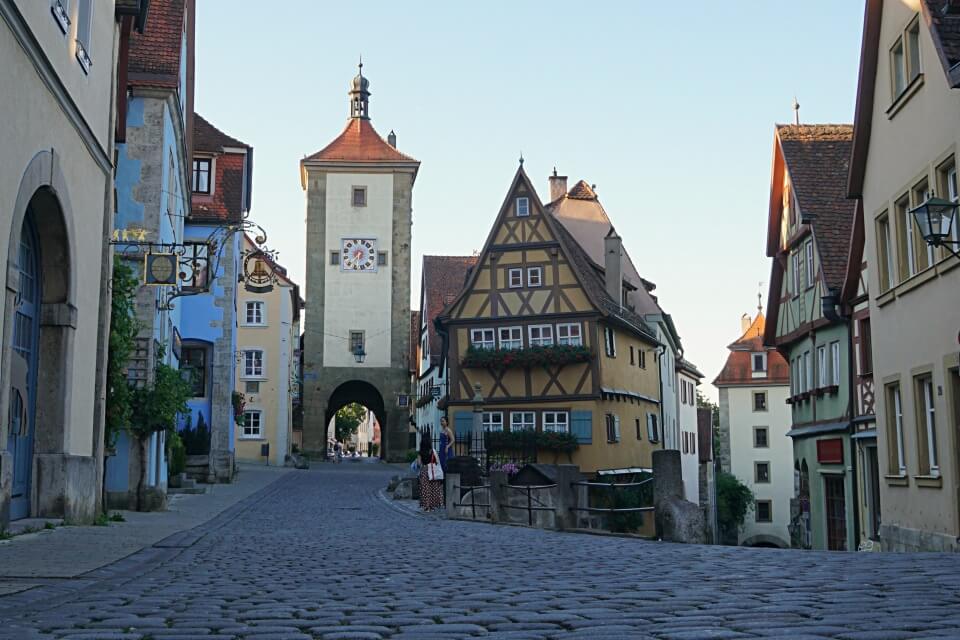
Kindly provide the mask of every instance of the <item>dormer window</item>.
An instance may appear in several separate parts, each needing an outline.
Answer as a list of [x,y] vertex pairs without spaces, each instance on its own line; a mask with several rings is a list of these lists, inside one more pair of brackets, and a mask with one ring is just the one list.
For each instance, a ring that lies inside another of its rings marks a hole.
[[211,174],[212,160],[208,158],[195,158],[193,162],[192,189],[194,193],[209,194],[211,191],[211,182],[210,178]]
[[766,377],[767,371],[767,353],[752,353],[752,371],[753,377]]
[[890,65],[892,100],[895,102],[921,73],[920,47],[919,42],[920,35],[919,16],[916,16],[909,24],[895,41],[890,50]]
[[518,197],[516,200],[516,217],[525,217],[529,216],[529,199],[526,197]]

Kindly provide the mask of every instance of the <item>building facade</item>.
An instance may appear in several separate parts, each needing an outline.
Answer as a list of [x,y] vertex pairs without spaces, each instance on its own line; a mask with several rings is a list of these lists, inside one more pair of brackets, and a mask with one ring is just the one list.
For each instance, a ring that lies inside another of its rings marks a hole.
[[[441,332],[446,336],[449,373],[449,410],[455,432],[462,437],[473,429],[472,403],[478,388],[483,399],[482,428],[487,431],[526,431],[572,433],[579,444],[569,460],[588,473],[633,473],[652,468],[652,450],[661,446],[659,383],[654,355],[660,346],[644,320],[624,306],[624,260],[621,239],[610,226],[604,238],[604,266],[595,263],[540,199],[520,166],[466,285],[438,319]],[[587,184],[579,182],[570,193],[586,198]]]
[[[276,282],[266,287],[238,286],[238,319],[237,342],[242,361],[236,372],[235,389],[244,396],[243,419],[237,427],[236,460],[282,466],[293,448],[293,383],[298,365],[296,353],[299,344],[301,300],[298,287],[280,265],[272,264],[271,268],[276,277]],[[246,234],[243,239],[243,253],[255,252],[258,245]]]
[[698,504],[700,503],[700,481],[698,443],[697,387],[704,376],[693,364],[681,357],[677,362],[675,375],[679,392],[677,396],[677,421],[679,433],[678,439],[681,455],[682,474],[686,500]]
[[[960,550],[960,435],[960,357],[958,348],[960,261],[945,249],[927,246],[910,211],[932,194],[957,202],[956,154],[960,138],[960,110],[958,106],[960,47],[960,5],[949,0],[868,0],[866,8],[848,195],[860,199],[865,261],[870,265],[868,281],[873,360],[881,516],[879,536],[883,550]],[[953,221],[952,240],[958,240],[957,221]]]
[[410,416],[410,250],[412,218],[412,189],[420,163],[397,150],[395,134],[384,141],[369,122],[369,81],[360,73],[352,80],[350,93],[350,117],[344,131],[324,149],[301,160],[301,184],[307,195],[307,270],[304,324],[304,450],[325,451],[327,426],[339,408],[356,401],[374,413],[382,429],[382,455],[391,460],[404,459],[408,446],[408,424]]
[[191,184],[191,211],[185,222],[184,233],[188,255],[207,260],[205,268],[194,270],[183,286],[189,294],[179,299],[183,348],[181,366],[192,370],[197,395],[188,401],[189,417],[180,428],[205,429],[209,434],[207,453],[207,480],[211,482],[228,482],[232,480],[235,463],[235,448],[239,417],[234,414],[234,395],[238,367],[247,365],[245,353],[243,363],[237,361],[237,299],[243,268],[241,224],[249,212],[252,194],[253,150],[251,146],[220,131],[197,113],[194,118]]
[[13,417],[9,428],[0,429],[0,528],[11,520],[27,517],[62,517],[79,522],[92,521],[101,504],[106,347],[109,325],[110,251],[106,245],[113,228],[113,148],[116,132],[117,62],[134,26],[143,28],[140,2],[116,11],[113,2],[95,3],[89,0],[68,3],[1,0],[0,9],[0,110],[4,123],[4,141],[0,149],[0,232],[7,241],[0,242],[0,261],[7,266],[6,292],[0,298],[0,415]]
[[727,347],[730,352],[723,368],[713,383],[719,392],[719,454],[721,471],[733,475],[752,490],[755,502],[734,540],[732,532],[726,532],[727,538],[724,542],[753,546],[774,546],[787,549],[791,546],[789,529],[794,492],[794,462],[792,441],[788,435],[792,425],[791,411],[787,401],[790,395],[789,368],[783,356],[774,348],[763,345],[765,318],[759,311],[753,321],[745,314],[741,320],[741,336]]
[[777,125],[775,132],[773,171],[768,222],[767,255],[773,260],[764,343],[778,348],[790,365],[792,428],[789,433],[794,445],[794,469],[798,477],[795,509],[790,518],[793,547],[842,550],[856,550],[856,482],[852,460],[849,325],[842,313],[843,291],[856,203],[846,198],[846,177],[849,164],[852,127],[848,125]]

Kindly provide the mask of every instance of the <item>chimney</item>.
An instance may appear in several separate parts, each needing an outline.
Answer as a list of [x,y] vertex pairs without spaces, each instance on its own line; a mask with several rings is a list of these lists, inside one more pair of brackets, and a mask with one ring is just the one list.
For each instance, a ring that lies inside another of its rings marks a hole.
[[396,148],[396,136],[395,131],[391,130],[388,135],[387,140],[388,144],[393,147]]
[[554,166],[553,173],[549,178],[550,196],[551,202],[563,197],[567,192],[567,176],[558,176],[556,168]]
[[623,281],[622,250],[622,241],[612,226],[610,231],[604,239],[605,265],[605,287],[607,292],[619,306],[623,307]]
[[743,314],[741,318],[741,334],[745,334],[752,324],[752,321],[749,314]]

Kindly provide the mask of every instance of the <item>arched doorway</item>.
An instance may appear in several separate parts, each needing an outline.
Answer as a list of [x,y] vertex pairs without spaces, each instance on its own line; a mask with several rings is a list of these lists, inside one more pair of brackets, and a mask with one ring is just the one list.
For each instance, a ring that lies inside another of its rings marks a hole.
[[32,209],[29,209],[21,227],[16,267],[18,274],[18,290],[15,301],[11,342],[10,395],[8,408],[9,416],[9,429],[7,446],[13,460],[10,511],[10,520],[26,518],[30,514],[31,482],[36,424],[37,368],[39,355],[40,307],[42,296],[42,283],[40,263],[40,247],[37,237]]
[[[336,387],[328,400],[324,424],[327,425],[328,441],[329,441],[337,413],[342,409],[351,405],[359,405],[366,409],[373,417],[381,429],[386,423],[386,412],[383,398],[379,391],[372,384],[359,380],[351,380]],[[376,456],[383,456],[383,447],[379,446]]]

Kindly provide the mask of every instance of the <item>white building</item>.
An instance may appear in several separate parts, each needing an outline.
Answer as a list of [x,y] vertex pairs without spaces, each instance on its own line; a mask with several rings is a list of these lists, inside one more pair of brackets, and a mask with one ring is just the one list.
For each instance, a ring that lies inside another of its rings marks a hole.
[[677,417],[680,445],[682,474],[684,485],[685,499],[696,504],[700,503],[698,439],[697,389],[703,375],[692,363],[682,358],[677,363],[677,385],[679,389],[677,396]]
[[[713,383],[719,390],[721,471],[733,475],[750,488],[755,498],[753,509],[748,512],[736,540],[739,545],[790,548],[789,526],[794,485],[792,440],[787,436],[792,420],[790,408],[786,401],[789,396],[789,367],[783,357],[774,349],[763,346],[764,316],[759,311],[753,322],[746,314],[742,319],[742,335],[728,347],[730,354],[723,369]],[[720,541],[732,540],[731,534]]]

